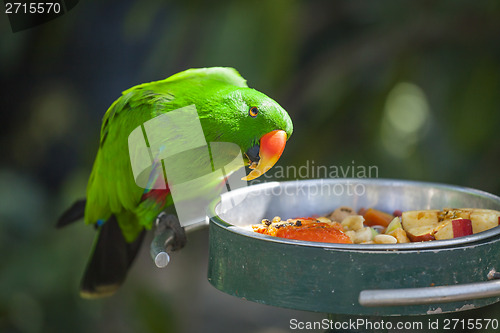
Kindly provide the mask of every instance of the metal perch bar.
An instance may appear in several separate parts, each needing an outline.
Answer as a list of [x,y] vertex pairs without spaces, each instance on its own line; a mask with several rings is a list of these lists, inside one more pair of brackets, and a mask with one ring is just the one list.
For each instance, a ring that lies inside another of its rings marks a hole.
[[151,256],[155,263],[157,267],[162,268],[166,267],[170,261],[170,257],[167,251],[171,243],[175,240],[175,235],[173,230],[169,228],[159,228],[157,227],[153,241],[151,242],[150,251]]
[[150,254],[157,267],[162,268],[166,267],[170,261],[170,254],[166,251],[175,250],[175,246],[176,236],[180,236],[175,233],[176,229],[179,233],[183,233],[182,228],[175,228],[180,223],[175,215],[167,215],[164,211],[158,215],[158,216],[155,222],[155,231],[153,240],[150,246]]
[[157,267],[162,268],[166,267],[170,260],[169,252],[177,251],[186,245],[186,232],[205,227],[208,225],[208,219],[206,216],[190,224],[186,227],[181,226],[178,219],[175,215],[163,212],[158,215],[155,224],[155,230],[153,239],[150,246],[150,254]]

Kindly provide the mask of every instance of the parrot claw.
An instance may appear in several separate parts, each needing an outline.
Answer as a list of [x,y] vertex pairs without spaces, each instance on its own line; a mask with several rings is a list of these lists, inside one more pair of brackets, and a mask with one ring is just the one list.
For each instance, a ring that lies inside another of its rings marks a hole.
[[153,240],[150,249],[150,253],[157,267],[162,268],[167,266],[170,260],[169,251],[177,251],[184,247],[187,241],[186,235],[184,229],[180,225],[178,218],[174,215],[163,212],[158,215],[158,216],[155,222],[155,231]]

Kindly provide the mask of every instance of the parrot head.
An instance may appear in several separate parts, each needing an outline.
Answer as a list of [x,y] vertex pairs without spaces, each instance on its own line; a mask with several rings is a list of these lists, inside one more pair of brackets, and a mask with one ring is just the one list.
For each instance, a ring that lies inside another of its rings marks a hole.
[[229,142],[236,143],[244,154],[244,159],[252,170],[243,180],[253,180],[268,171],[279,159],[285,147],[286,142],[292,134],[293,130],[292,122],[287,112],[275,101],[259,91],[249,88],[243,87],[231,91],[226,94],[222,93],[216,97],[223,99],[215,102],[218,107],[211,110],[209,119],[216,123],[218,128],[214,141]]

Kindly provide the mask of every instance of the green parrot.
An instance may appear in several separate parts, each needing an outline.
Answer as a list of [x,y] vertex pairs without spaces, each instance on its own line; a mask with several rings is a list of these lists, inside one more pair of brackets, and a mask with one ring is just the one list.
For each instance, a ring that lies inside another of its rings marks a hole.
[[[287,141],[293,132],[292,122],[286,111],[276,102],[262,93],[248,87],[244,78],[233,68],[216,67],[186,70],[159,81],[137,85],[127,90],[112,104],[103,117],[99,148],[88,183],[86,198],[75,202],[58,220],[57,227],[61,227],[83,218],[87,224],[94,225],[98,232],[81,284],[80,293],[83,298],[94,298],[113,294],[124,281],[143,240],[145,231],[151,229],[158,216],[175,202],[168,186],[150,188],[158,179],[158,166],[167,169],[173,165],[172,159],[166,159],[167,166],[163,165],[158,156],[153,156],[158,163],[149,169],[148,186],[138,186],[131,161],[130,138],[133,131],[160,116],[173,114],[173,111],[195,105],[206,143],[225,142],[237,145],[246,165],[253,169],[243,180],[251,180],[258,177],[274,165],[280,157]],[[191,163],[181,160],[177,169],[186,169],[185,173],[191,173],[198,168],[203,169],[207,159],[195,158],[190,154]],[[208,191],[224,179],[215,179],[207,185]],[[175,135],[165,133],[166,141],[174,139]],[[184,137],[190,138],[190,130],[183,132]],[[230,168],[224,176],[236,171]],[[201,195],[202,191],[191,195]]]

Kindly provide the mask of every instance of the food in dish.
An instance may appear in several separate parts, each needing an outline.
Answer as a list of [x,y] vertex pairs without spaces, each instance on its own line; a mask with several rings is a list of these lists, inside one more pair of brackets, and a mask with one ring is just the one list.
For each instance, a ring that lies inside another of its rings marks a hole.
[[498,226],[500,222],[500,212],[495,210],[467,208],[456,209],[446,208],[442,210],[424,210],[404,211],[396,210],[392,214],[373,208],[363,208],[356,212],[352,207],[341,206],[326,216],[297,218],[282,220],[278,215],[271,220],[265,219],[259,224],[251,226],[253,230],[259,233],[277,237],[317,242],[367,244],[391,244],[451,239],[471,235]]
[[417,211],[402,212],[402,225],[408,236],[413,241],[418,241],[439,240],[455,238],[469,235],[484,231],[499,225],[500,219],[500,212],[495,210],[483,209],[464,208],[464,209],[423,210]]
[[281,221],[280,217],[275,217],[273,221],[263,220],[261,224],[253,227],[254,231],[276,237],[300,240],[333,243],[352,243],[351,239],[343,232],[342,225],[331,221],[325,218],[305,218],[289,219],[285,221]]

